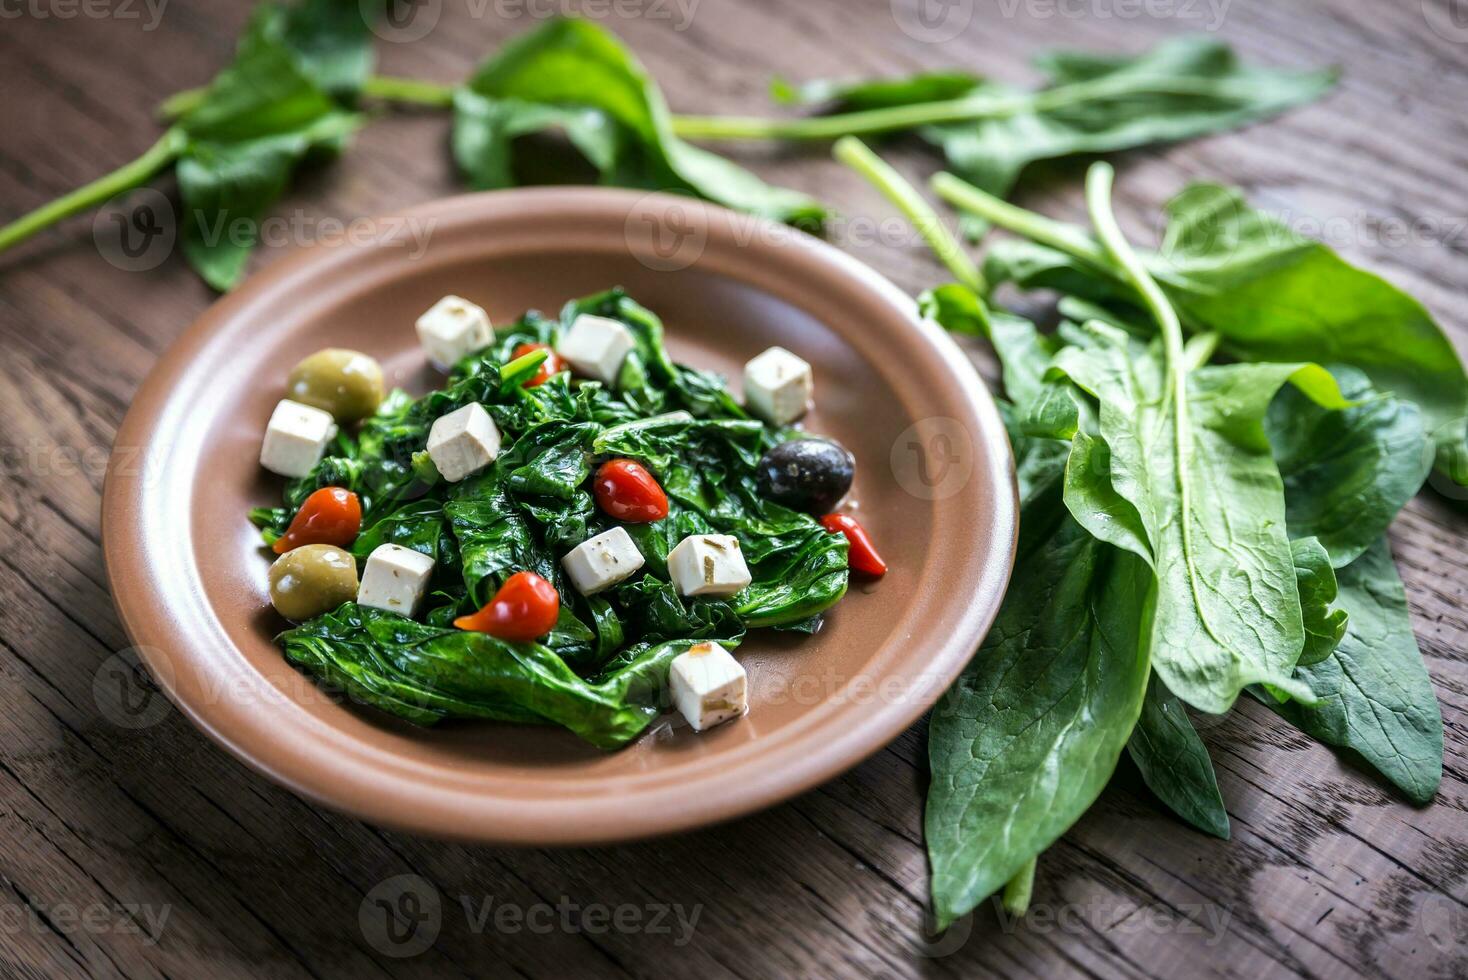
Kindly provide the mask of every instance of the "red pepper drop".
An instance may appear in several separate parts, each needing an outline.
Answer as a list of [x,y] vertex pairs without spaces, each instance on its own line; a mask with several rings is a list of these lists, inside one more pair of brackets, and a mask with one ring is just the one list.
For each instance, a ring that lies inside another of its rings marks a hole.
[[876,550],[867,532],[854,518],[847,514],[833,513],[820,518],[821,524],[828,532],[844,534],[848,542],[848,565],[852,569],[873,577],[879,577],[887,573],[887,566]]
[[667,516],[669,507],[666,495],[654,476],[639,463],[628,459],[614,459],[602,464],[596,472],[593,481],[593,492],[597,503],[603,511],[617,520],[628,523],[648,523],[660,520]]
[[282,554],[301,546],[311,544],[328,544],[345,548],[353,542],[360,531],[362,515],[359,499],[355,493],[340,487],[324,487],[312,493],[297,512],[287,530],[272,546],[275,553]]
[[542,577],[532,571],[521,571],[510,576],[485,606],[476,613],[454,619],[454,625],[461,630],[483,632],[501,639],[516,642],[531,642],[550,632],[556,624],[560,606],[559,596],[554,587]]
[[543,350],[547,352],[547,358],[542,361],[536,374],[523,383],[521,387],[528,388],[535,387],[543,383],[555,374],[565,370],[566,366],[564,360],[547,344],[528,342],[518,345],[512,352],[512,360],[533,352]]

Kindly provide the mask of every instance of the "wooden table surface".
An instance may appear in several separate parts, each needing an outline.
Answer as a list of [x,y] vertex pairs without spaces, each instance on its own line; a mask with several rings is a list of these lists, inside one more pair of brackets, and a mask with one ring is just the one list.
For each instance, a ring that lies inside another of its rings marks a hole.
[[[939,941],[923,938],[927,870],[920,838],[926,738],[921,724],[845,776],[788,804],[723,827],[633,846],[584,850],[477,849],[386,832],[312,806],[245,769],[163,703],[132,716],[119,711],[117,682],[131,661],[109,595],[99,552],[99,498],[106,455],[132,394],[159,354],[214,298],[176,255],[149,271],[124,271],[101,256],[86,217],[0,258],[0,672],[0,959],[5,975],[183,977],[243,973],[267,976],[1034,976],[1464,976],[1468,969],[1468,818],[1465,509],[1429,491],[1410,504],[1391,534],[1446,723],[1447,767],[1436,804],[1413,810],[1366,772],[1277,723],[1245,698],[1237,714],[1207,730],[1235,831],[1230,843],[1203,838],[1160,810],[1125,767],[1096,807],[1042,859],[1030,917],[1014,923],[986,906]],[[932,0],[936,19],[914,20],[908,1],[585,0],[584,7],[632,44],[680,111],[762,113],[767,78],[889,73],[952,65],[1015,81],[1031,79],[1027,55],[1048,45],[1133,50],[1173,32],[1213,29],[1258,61],[1287,66],[1341,63],[1345,82],[1330,100],[1250,130],[1118,158],[1122,216],[1140,236],[1156,233],[1158,205],[1190,177],[1222,179],[1422,298],[1464,347],[1468,305],[1462,294],[1468,238],[1468,14],[1446,0],[993,0]],[[218,1],[29,0],[0,6],[0,219],[18,214],[133,157],[156,137],[150,110],[164,94],[205,81],[229,56],[247,7]],[[444,115],[398,112],[365,130],[345,159],[304,179],[276,210],[306,228],[435,198],[459,188],[447,155]],[[891,227],[883,202],[818,148],[748,146],[730,151],[762,175],[823,197],[850,218],[835,240],[913,292],[942,274],[920,246]],[[502,39],[569,5],[555,0],[426,0],[442,17],[421,41],[378,44],[383,71],[453,82]],[[1059,217],[1079,215],[1079,169],[1065,166],[1025,185],[1021,199]],[[377,900],[421,903],[423,927],[401,947],[377,925]],[[892,156],[915,178],[937,169],[937,158],[915,143],[897,143]],[[256,266],[280,260],[284,246],[259,253]]]

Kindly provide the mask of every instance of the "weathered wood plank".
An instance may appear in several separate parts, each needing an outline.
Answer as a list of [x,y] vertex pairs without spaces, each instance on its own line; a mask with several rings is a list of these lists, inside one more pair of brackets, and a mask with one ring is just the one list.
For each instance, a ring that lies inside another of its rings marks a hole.
[[[1325,976],[1462,975],[1468,938],[1468,694],[1465,509],[1429,494],[1411,504],[1392,532],[1419,636],[1444,707],[1448,757],[1443,790],[1433,807],[1413,810],[1362,769],[1282,727],[1256,704],[1207,729],[1234,825],[1234,841],[1210,841],[1165,815],[1126,768],[1095,809],[1042,860],[1033,913],[1018,924],[986,910],[927,947],[920,928],[927,873],[920,838],[926,755],[921,724],[853,772],[784,806],[727,826],[634,846],[572,851],[475,849],[385,833],[311,806],[245,771],[170,711],[145,729],[119,728],[93,682],[126,644],[107,597],[98,547],[99,462],[136,387],[159,352],[212,299],[176,255],[145,274],[113,269],[97,253],[86,216],[0,259],[0,450],[0,534],[0,788],[0,959],[7,974],[150,977],[252,972],[269,976],[811,975],[1256,976],[1286,971]],[[1468,70],[1468,32],[1432,28],[1448,4],[1240,0],[1223,6],[1220,35],[1272,64],[1342,63],[1346,80],[1332,99],[1261,127],[1121,159],[1119,210],[1130,231],[1155,235],[1157,206],[1189,178],[1224,179],[1422,297],[1463,345],[1468,209],[1460,192],[1468,142],[1460,95]],[[1172,17],[1118,16],[1126,4],[954,3],[971,21],[959,35],[936,45],[901,31],[906,1],[700,2],[606,21],[635,47],[680,111],[763,113],[766,79],[893,73],[951,65],[1023,82],[1028,53],[1048,45],[1136,49],[1166,34],[1207,25],[1209,4],[1175,4]],[[15,214],[126,159],[152,139],[152,108],[169,90],[203,82],[229,53],[246,5],[170,3],[155,32],[94,17],[7,19],[0,46],[6,70],[0,213]],[[297,187],[277,209],[311,224],[393,209],[460,189],[445,151],[447,121],[438,113],[398,112],[362,133],[348,156]],[[727,146],[726,150],[770,179],[820,195],[843,212],[834,240],[914,292],[943,276],[919,243],[887,222],[891,210],[859,180],[830,164],[824,147]],[[379,46],[385,72],[454,81],[497,42],[535,23],[520,6],[449,1],[427,40]],[[441,931],[428,951],[403,960],[374,940],[363,899],[400,875],[419,875],[441,902]],[[1082,215],[1075,167],[1060,166],[1021,187],[1022,200],[1062,218]],[[637,912],[638,929],[558,918],[566,902]],[[913,140],[896,140],[889,151],[906,174],[921,181],[939,160]],[[495,922],[499,908],[557,912],[550,933]],[[121,928],[165,914],[157,943]],[[95,908],[91,928],[66,918]],[[647,928],[660,908],[669,931]],[[256,268],[284,253],[262,248]]]

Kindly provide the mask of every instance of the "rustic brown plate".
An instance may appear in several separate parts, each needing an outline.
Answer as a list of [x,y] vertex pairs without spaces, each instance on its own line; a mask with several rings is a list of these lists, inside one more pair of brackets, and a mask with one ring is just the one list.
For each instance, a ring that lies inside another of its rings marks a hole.
[[[769,806],[829,779],[887,744],[936,700],[969,658],[995,616],[1012,564],[1017,524],[1013,461],[996,407],[957,347],[938,328],[920,321],[909,298],[863,264],[810,236],[689,199],[605,189],[555,188],[490,193],[442,200],[375,223],[375,239],[316,245],[274,265],[214,306],[165,354],[137,395],[118,435],[104,493],[104,541],[108,572],[122,621],[158,684],[192,721],[241,760],[307,798],[384,825],[460,839],[537,844],[606,842],[686,829]],[[817,407],[807,426],[840,439],[859,459],[853,500],[892,568],[884,580],[854,586],[814,637],[756,631],[738,651],[750,674],[751,709],[746,719],[697,735],[668,715],[624,751],[601,753],[561,730],[482,723],[421,729],[341,701],[290,668],[271,638],[283,626],[267,603],[267,558],[245,516],[248,507],[278,502],[280,486],[257,462],[260,438],[290,364],[321,346],[350,346],[380,358],[392,381],[419,394],[442,380],[422,364],[411,323],[442,294],[456,292],[486,307],[496,322],[618,284],[663,317],[674,358],[737,378],[744,361],[773,343],[791,348],[817,366]]]

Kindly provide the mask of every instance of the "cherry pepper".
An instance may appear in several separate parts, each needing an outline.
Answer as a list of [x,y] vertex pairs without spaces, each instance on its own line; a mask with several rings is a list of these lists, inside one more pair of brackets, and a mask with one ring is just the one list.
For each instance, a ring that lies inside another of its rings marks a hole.
[[510,576],[487,604],[476,613],[454,619],[454,625],[461,630],[481,632],[512,642],[531,642],[550,632],[557,622],[560,604],[559,596],[554,587],[542,577],[532,571],[521,571]]
[[305,501],[294,517],[288,529],[272,546],[275,553],[282,554],[301,546],[311,544],[328,544],[345,548],[353,542],[360,531],[362,513],[359,499],[355,493],[340,487],[325,487],[313,492]]
[[542,361],[536,374],[523,383],[522,387],[527,388],[535,387],[543,383],[554,375],[566,369],[564,360],[551,348],[547,344],[527,342],[519,345],[512,351],[512,360],[533,352],[543,350],[547,352],[547,358]]
[[628,459],[612,459],[602,464],[594,474],[593,489],[596,502],[603,511],[617,520],[627,523],[651,523],[665,518],[669,511],[668,499],[654,476],[643,465]]
[[828,532],[844,534],[848,542],[848,564],[850,568],[870,576],[879,577],[887,573],[887,566],[876,550],[867,532],[854,518],[847,514],[833,513],[820,518],[820,523]]

